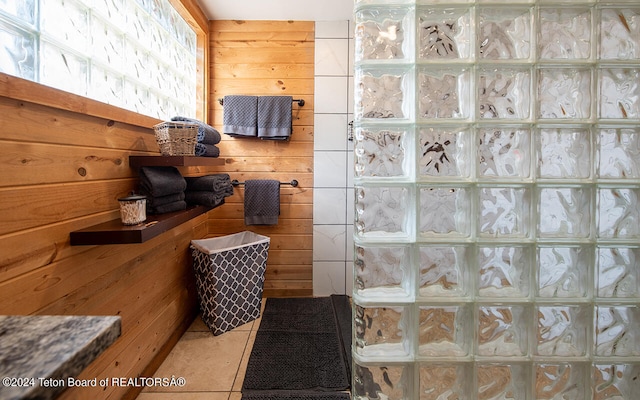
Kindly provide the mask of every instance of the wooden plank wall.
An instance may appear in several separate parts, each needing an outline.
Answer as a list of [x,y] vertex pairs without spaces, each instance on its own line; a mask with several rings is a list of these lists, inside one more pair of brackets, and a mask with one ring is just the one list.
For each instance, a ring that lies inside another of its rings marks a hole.
[[225,205],[209,213],[208,232],[211,237],[249,230],[269,236],[271,241],[264,291],[265,297],[312,296],[312,239],[314,86],[314,22],[270,21],[210,21],[210,58],[211,56],[209,122],[222,132],[223,108],[216,99],[235,94],[256,95],[290,95],[297,99],[304,99],[306,103],[303,107],[293,104],[293,135],[289,142],[234,138],[224,135],[220,144],[221,156],[227,159],[226,166],[214,170],[230,173],[232,179],[275,179],[286,182],[296,179],[300,183],[298,187],[283,186],[281,190],[281,213],[278,226],[245,226],[243,218],[244,189],[238,186],[233,196],[228,198]]
[[[158,149],[152,127],[158,120],[0,73],[0,165],[3,171],[0,177],[0,314],[34,315],[43,314],[66,315],[119,315],[122,320],[122,336],[80,374],[79,379],[151,376],[193,320],[198,310],[189,241],[207,236],[207,215],[201,215],[143,244],[92,246],[69,246],[69,232],[119,217],[117,198],[129,193],[138,183],[138,175],[129,166],[128,155],[158,155]],[[170,0],[198,34],[198,88],[208,88],[208,20],[195,0]],[[71,388],[62,393],[61,399],[134,399],[142,388],[113,386],[106,388]],[[198,115],[206,115],[206,94],[197,97]]]
[[[137,173],[129,167],[128,155],[158,154],[158,149],[151,126],[159,121],[0,73],[0,162],[3,172],[0,179],[0,314],[120,315],[122,319],[122,336],[82,373],[81,379],[150,376],[182,333],[196,316],[197,305],[189,245],[191,239],[205,237],[207,233],[207,215],[202,215],[143,244],[92,246],[69,246],[69,232],[119,217],[117,199],[131,191],[138,182]],[[109,387],[105,389],[69,389],[63,395],[64,399],[108,398],[115,399],[136,397],[137,388]],[[53,101],[75,111],[45,105]],[[110,116],[102,117],[88,115],[87,111]]]

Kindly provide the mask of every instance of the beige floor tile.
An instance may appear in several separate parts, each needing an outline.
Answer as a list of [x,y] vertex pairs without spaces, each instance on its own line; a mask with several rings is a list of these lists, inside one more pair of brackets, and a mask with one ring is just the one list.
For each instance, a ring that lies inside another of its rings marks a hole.
[[255,321],[252,321],[237,327],[232,330],[237,331],[251,331]]
[[254,321],[251,331],[257,331],[260,325],[261,321],[261,317]]
[[[236,328],[219,336],[214,336],[203,321],[199,314],[155,374],[154,377],[185,377],[186,385],[180,388],[175,387],[167,388],[147,388],[138,396],[137,400],[166,400],[170,399],[183,400],[241,400],[241,389],[251,351],[260,322],[260,318]],[[266,299],[262,299],[261,316],[264,309]]]
[[258,329],[260,325],[261,319],[263,315],[267,299],[268,298],[263,298],[261,304],[261,308],[260,317],[255,321],[254,322],[254,326],[253,324],[252,330],[258,330]]
[[[190,326],[187,331],[192,332],[210,332],[209,328],[206,325],[199,314]],[[236,327],[228,332],[235,331],[249,331],[253,329],[254,320],[243,325]]]
[[[239,326],[230,331],[245,331],[256,330],[259,325],[260,318],[264,309],[264,304],[265,300],[263,298],[261,309],[261,313],[259,318],[255,320]],[[199,314],[188,329],[188,331],[209,331],[208,327],[205,324],[202,319],[201,314]]]
[[190,326],[187,331],[190,332],[209,332],[208,328],[203,321],[200,314],[194,320]]
[[[135,400],[226,400],[230,399],[230,393],[226,392],[197,392],[175,393],[149,393],[145,392],[140,394]],[[242,398],[239,396],[238,400]]]
[[260,315],[257,319],[246,324],[238,327],[233,330],[257,330],[259,326],[262,314],[264,310],[265,300],[267,299],[262,299],[261,306],[261,310]]
[[248,340],[245,351],[240,364],[238,370],[237,376],[232,389],[234,391],[241,391],[247,367],[248,362],[255,339],[256,335],[256,331],[251,331]]
[[186,384],[182,387],[169,387],[165,388],[159,387],[147,388],[144,392],[230,392],[232,388],[244,354],[250,331],[234,330],[215,337],[209,331],[203,332],[197,331],[193,332],[189,331],[185,333],[167,357],[154,376],[162,378],[175,376],[185,378]]

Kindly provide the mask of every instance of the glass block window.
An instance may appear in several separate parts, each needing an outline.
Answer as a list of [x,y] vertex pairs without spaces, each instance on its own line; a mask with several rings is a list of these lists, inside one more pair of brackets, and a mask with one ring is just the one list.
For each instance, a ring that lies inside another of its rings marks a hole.
[[0,72],[26,79],[146,115],[163,119],[175,115],[196,116],[196,33],[167,0],[0,0]]
[[568,400],[639,399],[640,387],[640,2],[631,0],[355,0],[354,140],[355,202],[353,400],[385,399],[424,400],[459,399]]

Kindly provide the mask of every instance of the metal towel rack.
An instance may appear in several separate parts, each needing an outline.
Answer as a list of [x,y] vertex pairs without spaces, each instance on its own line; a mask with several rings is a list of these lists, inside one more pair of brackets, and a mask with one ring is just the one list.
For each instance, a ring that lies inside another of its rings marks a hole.
[[[292,102],[297,102],[300,107],[304,106],[305,104],[305,100],[303,99],[292,99]],[[224,101],[224,99],[223,98],[219,98],[218,101],[220,105],[223,105]]]
[[[295,179],[294,179],[289,182],[280,182],[280,185],[290,185],[293,187],[297,187],[298,185],[298,181]],[[233,186],[244,185],[245,183],[246,182],[241,182],[236,179],[233,179],[231,183]]]

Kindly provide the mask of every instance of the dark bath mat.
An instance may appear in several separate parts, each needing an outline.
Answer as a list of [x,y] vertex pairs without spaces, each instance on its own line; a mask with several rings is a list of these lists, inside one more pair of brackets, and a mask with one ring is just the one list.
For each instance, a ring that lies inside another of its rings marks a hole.
[[352,317],[351,304],[349,297],[340,295],[332,295],[331,298],[333,303],[334,311],[340,334],[341,334],[341,343],[343,347],[344,354],[347,360],[346,365],[349,378],[349,382],[351,382],[352,372],[351,374],[352,358],[351,350],[352,344]]
[[298,391],[291,392],[283,391],[276,393],[271,393],[255,392],[248,394],[243,393],[242,400],[348,400],[351,398],[349,393],[343,392],[333,393],[315,392],[302,393]]
[[337,333],[331,298],[327,297],[319,297],[317,298],[272,298],[266,299],[265,309],[260,324],[258,332],[262,331],[277,332],[288,332]]
[[[344,321],[352,319],[348,296],[331,296],[333,297],[267,299],[264,311],[249,360],[242,389],[244,400],[295,399],[349,399],[348,393],[340,393],[350,388],[349,358],[345,352],[346,345],[343,338],[348,337],[350,342],[350,323],[345,328]],[[347,328],[349,332],[342,334],[341,329]],[[343,315],[348,310],[348,317]]]

